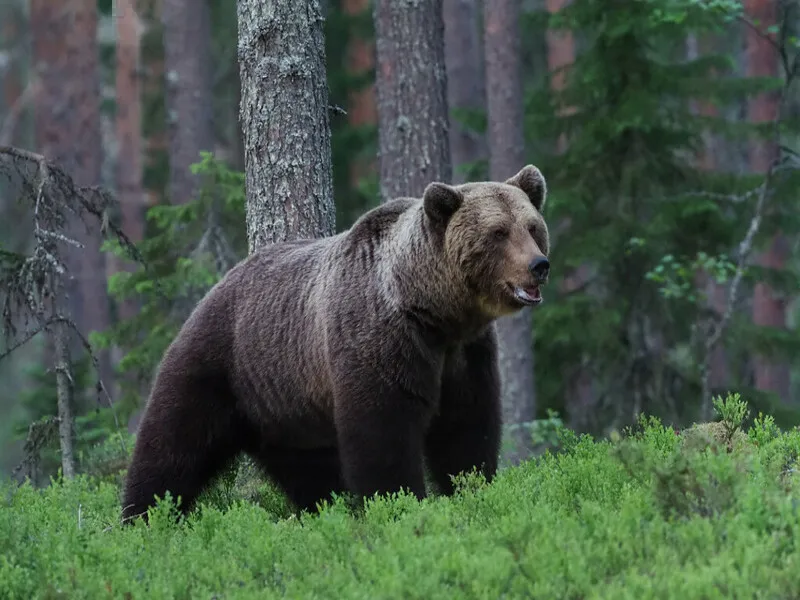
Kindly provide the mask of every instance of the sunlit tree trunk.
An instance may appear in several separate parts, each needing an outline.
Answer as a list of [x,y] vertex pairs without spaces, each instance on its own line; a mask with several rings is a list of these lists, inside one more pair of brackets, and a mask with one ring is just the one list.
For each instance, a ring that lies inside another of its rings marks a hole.
[[250,253],[267,244],[288,240],[326,236],[333,234],[335,222],[323,21],[319,0],[284,0],[265,3],[261,0],[238,0],[239,57],[242,92],[241,117],[244,139],[247,205],[247,228]]
[[374,16],[377,52],[376,84],[378,105],[380,182],[381,195],[384,201],[401,196],[421,196],[426,185],[432,181],[450,182],[452,175],[448,134],[447,81],[444,56],[444,31],[441,0],[421,0],[414,2],[399,2],[395,0],[375,0]]
[[[486,80],[488,115],[489,179],[502,181],[514,175],[526,163],[525,142],[523,132],[523,104],[519,22],[520,8],[518,0],[486,0],[484,6]],[[497,323],[499,341],[499,357],[503,391],[503,417],[506,426],[513,426],[532,421],[535,417],[535,395],[532,317],[531,309],[526,308],[512,316],[500,318]],[[514,447],[503,457],[513,464],[525,457],[530,448],[530,437],[526,429],[517,429],[510,437]]]

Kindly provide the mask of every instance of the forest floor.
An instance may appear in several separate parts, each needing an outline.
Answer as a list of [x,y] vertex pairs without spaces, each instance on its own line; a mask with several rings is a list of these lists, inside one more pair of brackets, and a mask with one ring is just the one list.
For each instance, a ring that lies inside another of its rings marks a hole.
[[119,486],[113,481],[83,476],[40,489],[8,483],[0,485],[0,598],[6,600],[40,598],[322,598],[329,599],[588,598],[631,599],[800,598],[800,521],[797,462],[800,451],[800,430],[780,432],[769,419],[759,418],[745,429],[729,406],[730,418],[677,432],[653,419],[642,419],[638,427],[600,442],[561,430],[559,449],[502,471],[490,486],[474,475],[460,478],[460,492],[451,498],[433,497],[420,503],[406,495],[369,501],[364,511],[355,515],[342,499],[324,508],[319,515],[293,515],[279,495],[262,486],[256,502],[241,498],[233,485],[217,489],[186,519],[176,524],[171,501],[153,510],[150,526],[119,527]]

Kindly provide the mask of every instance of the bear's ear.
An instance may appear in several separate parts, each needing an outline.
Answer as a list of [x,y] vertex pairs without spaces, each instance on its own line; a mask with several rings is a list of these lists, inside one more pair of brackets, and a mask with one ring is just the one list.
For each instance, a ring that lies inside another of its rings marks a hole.
[[461,205],[463,201],[463,196],[461,192],[452,186],[439,182],[432,182],[424,189],[423,199],[424,209],[429,218],[436,223],[446,223],[449,219]]
[[505,183],[522,189],[528,196],[534,207],[540,212],[543,210],[546,200],[547,191],[545,178],[536,166],[529,164],[522,169],[514,176],[507,180]]

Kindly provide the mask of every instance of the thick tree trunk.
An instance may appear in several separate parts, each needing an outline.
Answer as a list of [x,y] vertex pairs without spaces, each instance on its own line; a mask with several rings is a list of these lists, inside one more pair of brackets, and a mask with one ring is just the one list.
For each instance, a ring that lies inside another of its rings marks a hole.
[[413,2],[393,0],[376,0],[374,12],[377,53],[376,81],[378,104],[380,183],[381,195],[384,201],[401,196],[421,196],[426,185],[432,181],[450,182],[452,177],[448,134],[447,81],[444,57],[444,30],[441,0],[417,0]]
[[445,31],[445,60],[447,69],[449,121],[449,140],[454,183],[462,183],[466,178],[459,168],[467,163],[472,163],[486,158],[487,149],[485,136],[466,128],[454,115],[455,110],[486,111],[486,93],[483,67],[483,50],[480,32],[480,4],[471,0],[443,0],[443,16]]
[[319,0],[238,0],[240,74],[242,89],[241,116],[244,138],[247,205],[247,227],[250,252],[270,243],[288,240],[326,236],[334,233],[335,220],[323,22]]
[[[64,0],[58,3],[47,0],[31,0],[30,19],[34,61],[40,80],[34,103],[36,119],[36,143],[38,151],[62,166],[79,186],[100,185],[103,152],[100,125],[99,57],[97,43],[97,5],[95,0]],[[63,254],[71,279],[65,282],[71,315],[82,333],[87,336],[91,330],[103,331],[111,324],[104,254],[100,251],[101,237],[98,223],[73,219],[66,227],[65,234],[83,244],[84,248],[64,247]],[[103,351],[99,353],[100,373],[107,386],[111,385],[113,373],[109,352]]]
[[169,195],[171,204],[183,204],[195,198],[201,180],[190,172],[190,165],[200,161],[200,151],[214,151],[211,57],[211,30],[208,0],[163,0],[162,15],[164,30],[164,47],[166,78],[166,105],[169,130],[169,154],[170,170]]
[[[748,26],[745,30],[746,75],[750,77],[757,76],[777,76],[779,59],[771,43]],[[753,300],[753,320],[756,325],[781,329],[786,328],[786,301],[766,283],[758,282],[755,286]],[[758,356],[755,359],[755,387],[760,390],[773,392],[784,402],[790,402],[790,368],[784,360]],[[774,269],[783,269],[790,252],[790,246],[785,236],[778,231],[767,247],[756,259],[762,266]],[[776,24],[777,3],[772,0],[745,0],[744,9],[747,16],[763,31]],[[777,117],[778,97],[776,92],[757,95],[748,102],[748,119],[755,123],[772,121]],[[750,147],[750,167],[753,172],[766,173],[779,150],[773,140],[752,140]]]
[[[487,103],[488,107],[488,139],[490,163],[490,179],[502,181],[514,175],[525,163],[525,147],[522,127],[523,115],[522,80],[520,57],[519,0],[486,0],[484,4]],[[497,325],[499,340],[500,367],[503,387],[503,415],[505,424],[509,427],[535,419],[535,400],[532,316],[530,309],[524,309],[515,315],[499,319]],[[529,435],[523,428],[510,435],[515,447],[503,457],[512,464],[523,458],[530,447]]]

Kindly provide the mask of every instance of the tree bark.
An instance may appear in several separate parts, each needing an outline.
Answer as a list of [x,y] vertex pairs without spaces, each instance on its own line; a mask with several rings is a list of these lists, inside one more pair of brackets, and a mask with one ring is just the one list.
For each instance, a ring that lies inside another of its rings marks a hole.
[[[116,166],[116,184],[121,213],[121,228],[132,241],[139,242],[144,236],[144,198],[142,186],[142,134],[139,66],[140,42],[136,0],[117,0],[116,111],[116,133],[118,148]],[[127,299],[119,306],[120,318],[127,319],[134,317],[138,308],[135,300]],[[118,272],[126,268],[123,259],[114,258],[114,270]]]
[[378,102],[380,191],[384,202],[400,196],[421,196],[426,185],[432,181],[451,182],[452,175],[448,134],[447,81],[444,57],[444,30],[441,0],[376,0],[374,9],[377,55],[376,85]]
[[[771,43],[748,26],[745,30],[746,77],[777,76],[779,59]],[[756,325],[781,329],[786,328],[786,299],[765,283],[759,282],[755,284],[753,300],[753,320]],[[755,387],[760,390],[773,392],[784,402],[790,402],[790,370],[788,364],[780,359],[757,356],[755,360]],[[760,265],[773,269],[783,269],[790,253],[790,245],[783,232],[776,232],[768,246],[756,259]],[[777,24],[777,3],[772,0],[744,0],[744,13],[754,22],[758,23],[758,29],[764,31]],[[757,94],[748,103],[748,117],[751,122],[756,123],[774,121],[778,112],[778,96],[776,92]],[[750,167],[753,172],[765,174],[778,153],[778,148],[774,140],[753,140],[750,144]]]
[[[97,5],[95,0],[64,0],[58,3],[47,0],[30,0],[30,17],[33,55],[36,70],[41,83],[34,97],[35,135],[38,151],[64,168],[78,186],[100,185],[103,152],[100,125],[100,102],[99,59],[97,41]],[[73,219],[66,226],[64,234],[85,246],[81,249],[70,246],[64,248],[63,256],[71,278],[65,282],[71,314],[79,329],[85,336],[92,330],[103,331],[110,325],[110,311],[106,277],[105,256],[100,250],[101,238],[99,224]],[[100,374],[107,386],[112,384],[113,373],[109,351],[99,351]]]
[[195,198],[200,186],[200,178],[191,173],[190,168],[192,164],[200,161],[200,151],[214,151],[211,57],[211,27],[208,0],[163,0],[162,12],[166,77],[166,105],[169,134],[169,161],[170,165],[169,194],[171,204],[183,204]]
[[326,236],[334,233],[335,219],[323,21],[319,0],[238,0],[239,43],[238,50],[242,91],[240,119],[243,126],[246,180],[248,245],[250,253],[267,244],[288,240]]
[[453,115],[454,110],[463,109],[474,111],[486,111],[486,93],[483,69],[483,51],[479,27],[480,5],[472,0],[443,0],[443,8],[445,35],[445,59],[447,74],[448,92],[447,97],[450,114],[449,129],[449,140],[454,183],[464,183],[465,177],[458,167],[486,158],[487,152],[485,136],[469,129],[460,123]]
[[[490,179],[502,181],[514,175],[525,163],[525,143],[522,126],[523,120],[523,104],[519,23],[520,13],[519,0],[486,0],[484,4],[485,49]],[[503,417],[506,426],[514,426],[535,419],[535,397],[532,328],[532,312],[526,308],[512,316],[500,318],[497,322],[500,367],[503,390]],[[515,447],[503,457],[512,464],[524,458],[530,448],[530,437],[524,429],[517,429],[510,437]]]

